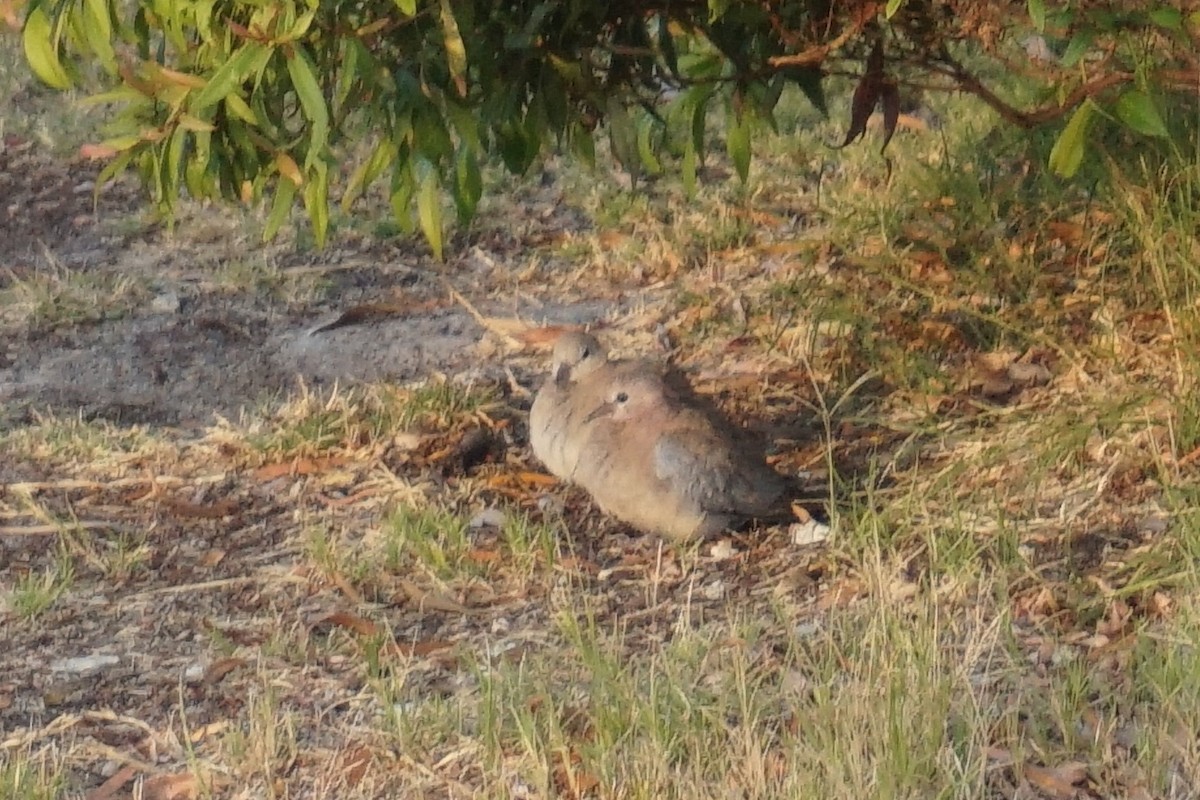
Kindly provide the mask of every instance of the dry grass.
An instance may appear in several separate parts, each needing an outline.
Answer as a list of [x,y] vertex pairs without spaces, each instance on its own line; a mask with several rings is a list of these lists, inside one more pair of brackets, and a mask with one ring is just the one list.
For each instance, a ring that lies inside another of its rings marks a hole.
[[[578,296],[671,281],[672,297],[611,321],[615,347],[644,351],[662,322],[700,387],[774,436],[777,464],[825,487],[833,537],[824,549],[794,547],[779,530],[731,537],[729,546],[672,549],[606,522],[575,493],[539,484],[523,444],[522,413],[503,388],[433,380],[424,386],[292,391],[259,412],[194,433],[45,416],[0,428],[0,450],[29,477],[0,488],[1,713],[28,721],[0,735],[0,798],[78,797],[108,781],[116,797],[136,782],[143,797],[574,797],[1191,798],[1200,780],[1200,674],[1193,668],[1200,629],[1197,354],[1200,329],[1200,162],[1196,153],[1098,159],[1094,192],[1038,178],[1046,149],[1007,135],[979,108],[952,98],[935,106],[945,130],[902,134],[892,146],[893,178],[869,148],[828,154],[838,126],[788,109],[795,136],[765,145],[747,187],[714,181],[689,200],[667,180],[630,195],[615,180],[555,162],[570,207],[595,222],[590,231],[532,244],[524,281]],[[228,291],[300,291],[238,269],[224,275]],[[479,225],[528,212],[492,197]],[[34,284],[12,285],[34,327]],[[69,666],[62,658],[108,656],[119,665]],[[72,297],[83,289],[71,278],[39,292]],[[91,311],[55,315],[51,328],[96,318]]]

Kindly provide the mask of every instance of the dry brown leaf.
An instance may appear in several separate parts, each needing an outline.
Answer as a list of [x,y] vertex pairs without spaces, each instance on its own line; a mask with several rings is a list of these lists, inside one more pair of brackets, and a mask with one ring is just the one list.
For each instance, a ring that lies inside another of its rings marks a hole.
[[234,657],[226,657],[213,662],[205,669],[202,680],[207,685],[215,685],[225,678],[233,670],[246,664],[245,659]]
[[558,792],[568,797],[575,798],[580,798],[588,794],[598,786],[600,782],[598,777],[590,771],[580,768],[583,759],[575,749],[571,747],[569,751],[561,749],[557,751],[557,762],[553,774],[553,778]]
[[424,589],[411,580],[401,578],[399,584],[405,596],[422,610],[431,610],[465,614],[469,613],[469,609],[452,599],[441,593]]
[[240,504],[232,498],[227,498],[212,504],[198,504],[165,495],[160,498],[160,504],[172,513],[178,516],[206,519],[218,519],[232,515],[239,510]]
[[209,568],[217,566],[225,558],[226,550],[215,548],[207,551],[201,558],[199,563],[202,567]]
[[817,604],[819,610],[824,611],[836,608],[844,608],[866,593],[865,588],[861,580],[854,577],[846,577],[839,580],[819,596]]
[[227,720],[220,720],[191,729],[190,734],[190,740],[192,744],[198,744],[206,740],[223,733],[231,727],[231,723]]
[[[452,647],[454,642],[447,640],[427,640],[422,642],[412,643],[395,643],[391,649],[395,652],[407,657],[424,657]],[[452,662],[456,659],[444,657],[438,660]]]
[[98,787],[84,794],[84,800],[110,800],[131,780],[136,776],[138,769],[131,765],[125,765],[105,781]]
[[1022,772],[1024,778],[1039,791],[1057,800],[1073,800],[1081,796],[1083,792],[1076,786],[1087,779],[1087,765],[1079,762],[1069,762],[1053,769],[1030,764],[1023,765]]
[[361,594],[340,571],[334,571],[328,575],[330,580],[345,595],[347,599],[356,604],[360,604],[364,601]]
[[380,632],[380,628],[375,622],[348,612],[340,611],[328,615],[318,621],[318,625],[325,625],[342,627],[364,636],[375,636]]
[[345,311],[336,320],[311,330],[312,335],[344,327],[395,317],[408,316],[437,309],[442,305],[440,300],[426,300],[418,302],[396,303],[369,303],[355,306]]
[[351,459],[344,457],[326,457],[322,458],[298,458],[285,462],[276,463],[263,466],[255,470],[253,474],[256,479],[263,481],[267,481],[286,476],[309,475],[322,473],[349,463]]
[[600,566],[592,561],[575,556],[566,556],[557,560],[555,567],[563,571],[596,575],[600,573]]
[[352,788],[360,784],[373,759],[373,753],[368,747],[359,745],[343,750],[340,755],[343,779],[346,786]]
[[189,772],[185,773],[157,775],[149,778],[143,784],[142,800],[191,800],[200,796],[201,787],[195,775]]
[[501,559],[501,554],[495,550],[480,548],[473,548],[466,553],[467,560],[480,564],[495,563]]
[[1076,222],[1064,221],[1056,221],[1046,222],[1046,228],[1052,238],[1056,239],[1068,245],[1075,245],[1082,241],[1084,231],[1083,226]]

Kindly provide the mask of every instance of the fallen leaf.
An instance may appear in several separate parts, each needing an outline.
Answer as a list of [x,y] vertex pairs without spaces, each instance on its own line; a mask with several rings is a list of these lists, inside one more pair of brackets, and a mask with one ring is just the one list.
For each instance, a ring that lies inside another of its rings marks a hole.
[[1087,778],[1087,765],[1079,762],[1070,762],[1055,768],[1048,768],[1026,763],[1021,770],[1025,779],[1039,791],[1057,800],[1073,800],[1081,796],[1081,790],[1076,786]]
[[342,627],[361,635],[370,637],[377,635],[381,630],[375,622],[345,611],[330,614],[318,620],[318,625],[324,625]]
[[370,303],[358,305],[348,309],[331,322],[320,326],[310,331],[310,336],[349,326],[395,317],[407,316],[417,312],[433,310],[441,306],[441,302],[434,300],[405,303]]
[[420,610],[431,610],[465,614],[469,613],[469,609],[452,599],[441,593],[424,589],[411,580],[401,578],[399,582],[401,589],[406,597],[417,605]]
[[350,788],[356,787],[362,780],[373,759],[373,755],[370,749],[362,745],[343,750],[340,756],[343,778],[345,785]]
[[263,466],[255,470],[253,474],[256,479],[263,481],[268,481],[287,476],[319,474],[350,463],[351,459],[344,457],[326,457],[324,458],[298,458],[285,462],[276,463]]
[[245,659],[234,657],[226,657],[213,662],[205,669],[202,681],[207,685],[215,685],[225,678],[224,677],[237,668],[246,665]]
[[558,792],[572,798],[580,798],[589,793],[599,785],[599,778],[593,773],[580,767],[583,759],[575,749],[561,749],[557,750],[557,763],[553,774],[553,778]]
[[147,778],[142,787],[142,800],[190,800],[199,796],[201,787],[195,775],[188,773],[156,775]]
[[137,768],[131,765],[125,765],[105,781],[98,787],[84,794],[84,800],[110,800],[131,780],[137,775]]
[[467,552],[466,556],[468,560],[478,564],[483,564],[494,563],[500,560],[501,555],[498,551],[479,548],[473,548]]
[[178,516],[208,519],[217,519],[232,515],[238,511],[240,505],[236,500],[229,498],[210,504],[198,504],[165,495],[160,498],[160,504],[172,513]]

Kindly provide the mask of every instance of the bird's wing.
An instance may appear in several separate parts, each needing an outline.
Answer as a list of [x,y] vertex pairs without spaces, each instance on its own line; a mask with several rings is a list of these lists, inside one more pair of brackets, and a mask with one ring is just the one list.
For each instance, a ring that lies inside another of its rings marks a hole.
[[655,474],[675,490],[706,510],[714,513],[763,514],[777,501],[784,488],[784,479],[763,462],[740,451],[735,442],[711,427],[699,426],[663,433],[654,447]]

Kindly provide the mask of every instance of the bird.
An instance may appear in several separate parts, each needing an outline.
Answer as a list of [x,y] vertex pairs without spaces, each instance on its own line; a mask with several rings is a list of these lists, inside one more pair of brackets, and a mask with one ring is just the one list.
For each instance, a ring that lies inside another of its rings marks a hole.
[[570,481],[580,452],[586,442],[587,423],[583,420],[595,405],[594,398],[602,396],[606,387],[620,376],[631,374],[659,374],[678,395],[689,397],[698,407],[704,402],[695,397],[686,379],[676,371],[647,359],[610,359],[608,351],[595,336],[583,332],[569,331],[558,336],[552,352],[550,375],[536,394],[530,410],[529,425],[531,450],[550,473],[561,480]]
[[574,408],[572,400],[580,395],[575,391],[576,384],[608,366],[608,352],[594,336],[581,332],[568,332],[559,336],[553,349],[550,374],[535,396],[529,415],[530,442],[533,453],[551,474],[565,480],[575,468],[572,453],[565,452],[568,441],[567,431],[573,429],[586,413]]
[[590,409],[568,433],[584,439],[570,479],[587,491],[602,511],[645,532],[658,534],[678,542],[708,537],[754,517],[764,517],[776,510],[786,491],[788,481],[765,462],[764,456],[735,435],[728,421],[691,402],[687,395],[678,393],[659,371],[635,364],[620,372],[592,374],[606,378],[576,385],[574,391],[588,394],[574,398]]

